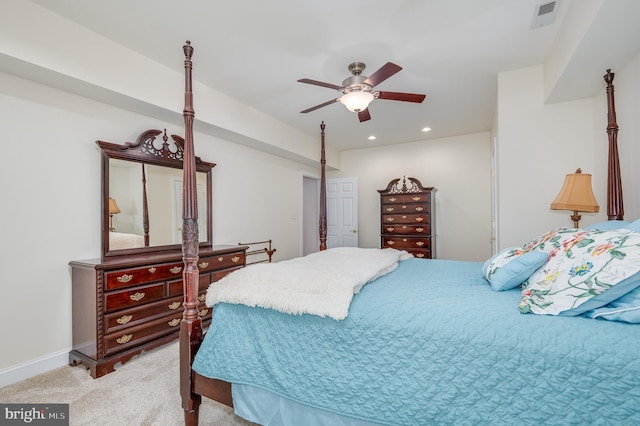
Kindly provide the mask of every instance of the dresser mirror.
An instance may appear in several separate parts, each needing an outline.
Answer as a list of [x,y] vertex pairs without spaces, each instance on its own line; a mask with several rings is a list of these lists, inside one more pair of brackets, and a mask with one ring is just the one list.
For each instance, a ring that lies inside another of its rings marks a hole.
[[[182,168],[184,139],[176,135],[167,136],[166,131],[148,130],[141,134],[134,143],[128,142],[123,145],[100,141],[96,142],[102,152],[102,237],[103,257],[138,254],[180,249],[182,240],[182,205],[183,181]],[[201,248],[212,247],[212,170],[215,164],[203,162],[196,156],[196,186],[197,190],[199,239]]]

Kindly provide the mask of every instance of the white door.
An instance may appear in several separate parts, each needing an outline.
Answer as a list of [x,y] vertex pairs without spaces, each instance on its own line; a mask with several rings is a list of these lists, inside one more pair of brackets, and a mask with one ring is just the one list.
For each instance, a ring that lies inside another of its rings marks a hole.
[[358,207],[357,178],[345,178],[327,179],[327,186],[326,190],[327,200],[327,248],[342,247],[358,247]]

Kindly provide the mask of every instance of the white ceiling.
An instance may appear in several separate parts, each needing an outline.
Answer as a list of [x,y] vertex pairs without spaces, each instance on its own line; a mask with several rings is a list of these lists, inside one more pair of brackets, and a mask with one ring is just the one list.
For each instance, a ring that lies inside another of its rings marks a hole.
[[[194,45],[194,78],[316,138],[320,121],[326,122],[331,144],[340,150],[489,131],[492,125],[496,105],[497,73],[544,63],[573,0],[559,0],[557,18],[552,25],[531,29],[535,8],[548,0],[192,0],[185,1],[164,0],[31,0],[36,3],[154,60],[182,72],[181,47],[187,39]],[[356,115],[337,103],[303,115],[299,111],[338,97],[338,93],[330,89],[296,82],[302,77],[339,85],[350,74],[346,67],[356,60],[368,65],[363,75],[369,75],[390,60],[404,69],[379,85],[378,90],[428,94],[423,104],[376,100],[369,107],[372,120],[360,123]],[[592,95],[603,87],[600,80],[606,69],[625,59],[610,57],[605,65],[594,61],[595,55],[583,44],[575,74],[584,74],[585,68],[593,67],[596,77],[581,85],[570,75],[563,76],[568,83],[561,96],[562,100]],[[639,51],[638,38],[626,47],[627,58]],[[606,0],[639,5],[638,0]],[[420,131],[425,125],[433,129],[428,135]],[[594,30],[589,35],[596,40],[599,32]],[[371,134],[378,138],[373,142],[366,139]],[[612,24],[602,21],[600,29]]]

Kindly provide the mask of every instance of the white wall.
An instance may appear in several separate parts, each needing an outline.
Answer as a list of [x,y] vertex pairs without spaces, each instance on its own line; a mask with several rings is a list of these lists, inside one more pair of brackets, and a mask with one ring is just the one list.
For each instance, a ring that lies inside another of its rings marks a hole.
[[[499,248],[523,244],[537,235],[560,226],[574,226],[567,211],[551,211],[549,206],[561,188],[566,174],[573,173],[580,167],[583,173],[591,173],[593,181],[605,179],[595,167],[594,136],[594,99],[588,99],[548,105],[543,104],[542,65],[500,74],[498,78],[498,111],[499,121],[497,155]],[[587,225],[601,219],[599,215],[584,213],[581,225]],[[595,192],[596,197],[602,206],[602,193]]]
[[491,219],[490,136],[488,132],[462,136],[346,151],[341,154],[341,170],[327,173],[330,178],[357,176],[359,184],[359,246],[364,247],[380,247],[380,197],[377,190],[385,188],[393,178],[415,177],[426,187],[436,187],[436,252],[437,258],[478,261],[487,259],[491,254]]
[[[95,143],[97,139],[118,143],[135,140],[142,131],[153,128],[165,128],[167,124],[154,118],[133,113],[9,75],[0,73],[0,114],[3,118],[4,154],[0,156],[3,207],[0,211],[0,227],[3,277],[0,283],[0,300],[4,301],[0,317],[0,342],[11,342],[11,350],[2,350],[0,372],[41,358],[55,357],[54,363],[66,362],[71,343],[71,287],[69,261],[101,257],[100,187],[100,152]],[[217,163],[213,173],[214,244],[226,244],[271,239],[277,251],[273,260],[282,260],[300,255],[302,173],[317,174],[318,169],[196,132],[194,136],[196,154],[206,161]],[[168,132],[181,134],[182,128],[167,127]]]

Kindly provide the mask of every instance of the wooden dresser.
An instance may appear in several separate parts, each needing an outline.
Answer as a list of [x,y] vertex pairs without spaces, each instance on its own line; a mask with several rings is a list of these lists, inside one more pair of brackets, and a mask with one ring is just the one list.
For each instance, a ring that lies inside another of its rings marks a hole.
[[[162,254],[149,254],[142,256],[128,256],[110,258],[103,262],[99,260],[70,261],[72,273],[73,349],[70,353],[70,365],[81,363],[90,369],[92,377],[97,378],[113,371],[115,364],[125,362],[145,350],[151,349],[178,338],[179,326],[183,310],[183,265],[182,254],[180,250]],[[210,283],[218,280],[228,273],[246,265],[246,246],[215,246],[200,251],[198,264],[199,270],[199,315],[204,320],[205,327],[210,323],[211,310],[204,305],[205,292]]]
[[381,248],[394,248],[407,251],[418,258],[436,258],[435,229],[435,195],[436,189],[432,187],[424,188],[418,179],[410,177],[402,179],[398,178],[389,182],[387,188],[379,191],[381,199]]

